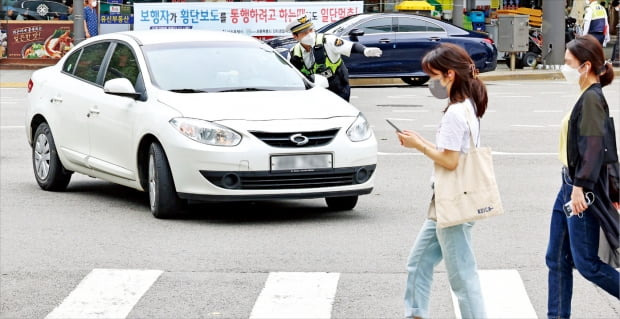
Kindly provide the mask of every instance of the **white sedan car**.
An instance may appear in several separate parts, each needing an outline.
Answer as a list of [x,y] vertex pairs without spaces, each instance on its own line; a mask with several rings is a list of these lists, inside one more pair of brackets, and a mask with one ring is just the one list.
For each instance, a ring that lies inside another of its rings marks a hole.
[[36,181],[43,190],[64,190],[69,183],[72,173],[76,172],[148,192],[151,211],[156,218],[171,218],[190,200],[226,201],[276,199],[325,198],[328,207],[338,210],[354,209],[359,195],[371,193],[377,158],[377,144],[369,123],[359,110],[326,89],[326,79],[319,76],[311,83],[268,45],[250,37],[230,33],[187,30],[153,30],[108,34],[88,39],[76,46],[55,65],[34,72],[28,84],[27,138],[32,147],[32,160]]

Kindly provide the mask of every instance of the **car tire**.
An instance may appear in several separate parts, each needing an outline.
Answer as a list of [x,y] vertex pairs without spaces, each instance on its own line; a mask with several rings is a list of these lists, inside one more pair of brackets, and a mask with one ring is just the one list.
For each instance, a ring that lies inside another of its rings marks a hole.
[[346,196],[342,197],[326,197],[325,200],[328,207],[332,210],[340,211],[351,210],[356,206],[358,200],[358,196]]
[[429,79],[429,77],[427,76],[416,76],[412,77],[401,77],[401,80],[406,83],[413,86],[420,86],[427,82]]
[[164,151],[160,144],[155,142],[150,145],[148,159],[148,184],[149,204],[153,216],[159,219],[165,219],[173,217],[181,211],[186,202],[178,197],[172,176],[169,164]]
[[521,60],[521,63],[522,67],[533,67],[537,62],[538,55],[536,53],[532,52],[526,52],[523,56]]
[[65,169],[60,161],[51,131],[47,123],[43,122],[37,128],[34,135],[32,150],[32,161],[35,177],[38,184],[42,189],[49,191],[60,191],[65,190],[71,179],[72,172]]

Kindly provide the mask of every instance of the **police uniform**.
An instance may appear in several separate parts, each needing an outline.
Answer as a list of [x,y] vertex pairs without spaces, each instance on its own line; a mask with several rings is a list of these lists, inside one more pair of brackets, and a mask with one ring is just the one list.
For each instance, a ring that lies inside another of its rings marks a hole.
[[[381,51],[377,48],[367,48],[360,44],[344,40],[334,35],[328,34],[316,34],[316,38],[313,45],[310,50],[306,50],[301,43],[298,43],[291,48],[289,54],[289,58],[292,64],[311,80],[313,74],[319,74],[325,76],[328,80],[329,85],[328,89],[348,101],[350,97],[350,88],[348,71],[342,59],[342,55],[350,56],[352,52],[363,53],[367,56],[381,56]],[[314,27],[312,23],[305,15],[290,23],[287,27],[289,31],[295,34]],[[373,53],[368,53],[370,49]]]
[[592,1],[586,8],[584,16],[584,20],[583,35],[589,34],[593,35],[604,47],[610,39],[609,28],[606,11],[604,7],[600,5],[597,1]]

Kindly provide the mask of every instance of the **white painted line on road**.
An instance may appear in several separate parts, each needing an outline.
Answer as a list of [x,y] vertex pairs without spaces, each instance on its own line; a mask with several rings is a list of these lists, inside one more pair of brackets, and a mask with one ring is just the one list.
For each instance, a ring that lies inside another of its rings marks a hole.
[[339,278],[340,273],[328,273],[318,272],[314,273],[292,272],[275,272],[269,274],[266,283],[257,300],[250,315],[250,319],[265,318],[331,318],[332,308]]
[[425,125],[422,127],[431,128],[435,128],[439,126],[438,124],[428,124],[430,125]]
[[534,96],[528,96],[512,95],[505,95],[507,96],[502,96],[500,97],[509,98],[531,98]]
[[532,128],[542,128],[546,126],[544,125],[526,125],[514,124],[516,125],[512,125],[510,126],[515,127]]
[[404,118],[387,118],[387,119],[395,121],[416,121],[416,119]]
[[399,95],[395,96],[387,96],[387,98],[394,99],[398,99],[413,98],[417,97],[417,95]]
[[23,129],[26,127],[24,126],[0,126],[0,129],[4,130],[13,129]]
[[[507,270],[478,270],[482,292],[488,318],[508,318],[512,319],[523,318],[538,318],[529,298],[526,290],[519,274],[517,270],[511,269]],[[457,318],[462,319],[456,296],[452,292],[452,297],[455,313]]]
[[78,285],[61,304],[45,317],[48,318],[85,318],[126,318],[135,305],[164,271],[158,270],[109,269],[93,269]]
[[360,97],[356,96],[350,96],[350,99],[357,99]]
[[430,111],[428,110],[392,110],[392,112],[399,113],[426,113]]
[[560,110],[535,110],[532,112],[537,113],[560,113],[564,111]]

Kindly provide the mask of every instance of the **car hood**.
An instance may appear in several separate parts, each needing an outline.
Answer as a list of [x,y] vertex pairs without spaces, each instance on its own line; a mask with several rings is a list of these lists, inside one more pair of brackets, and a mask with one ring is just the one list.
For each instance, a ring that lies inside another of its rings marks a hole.
[[359,115],[359,110],[333,93],[323,88],[314,88],[309,90],[299,91],[270,91],[248,92],[204,93],[178,93],[162,91],[157,100],[179,111],[183,117],[202,119],[210,121],[233,120],[249,120],[254,121],[296,119],[320,119],[336,117],[353,117]]

